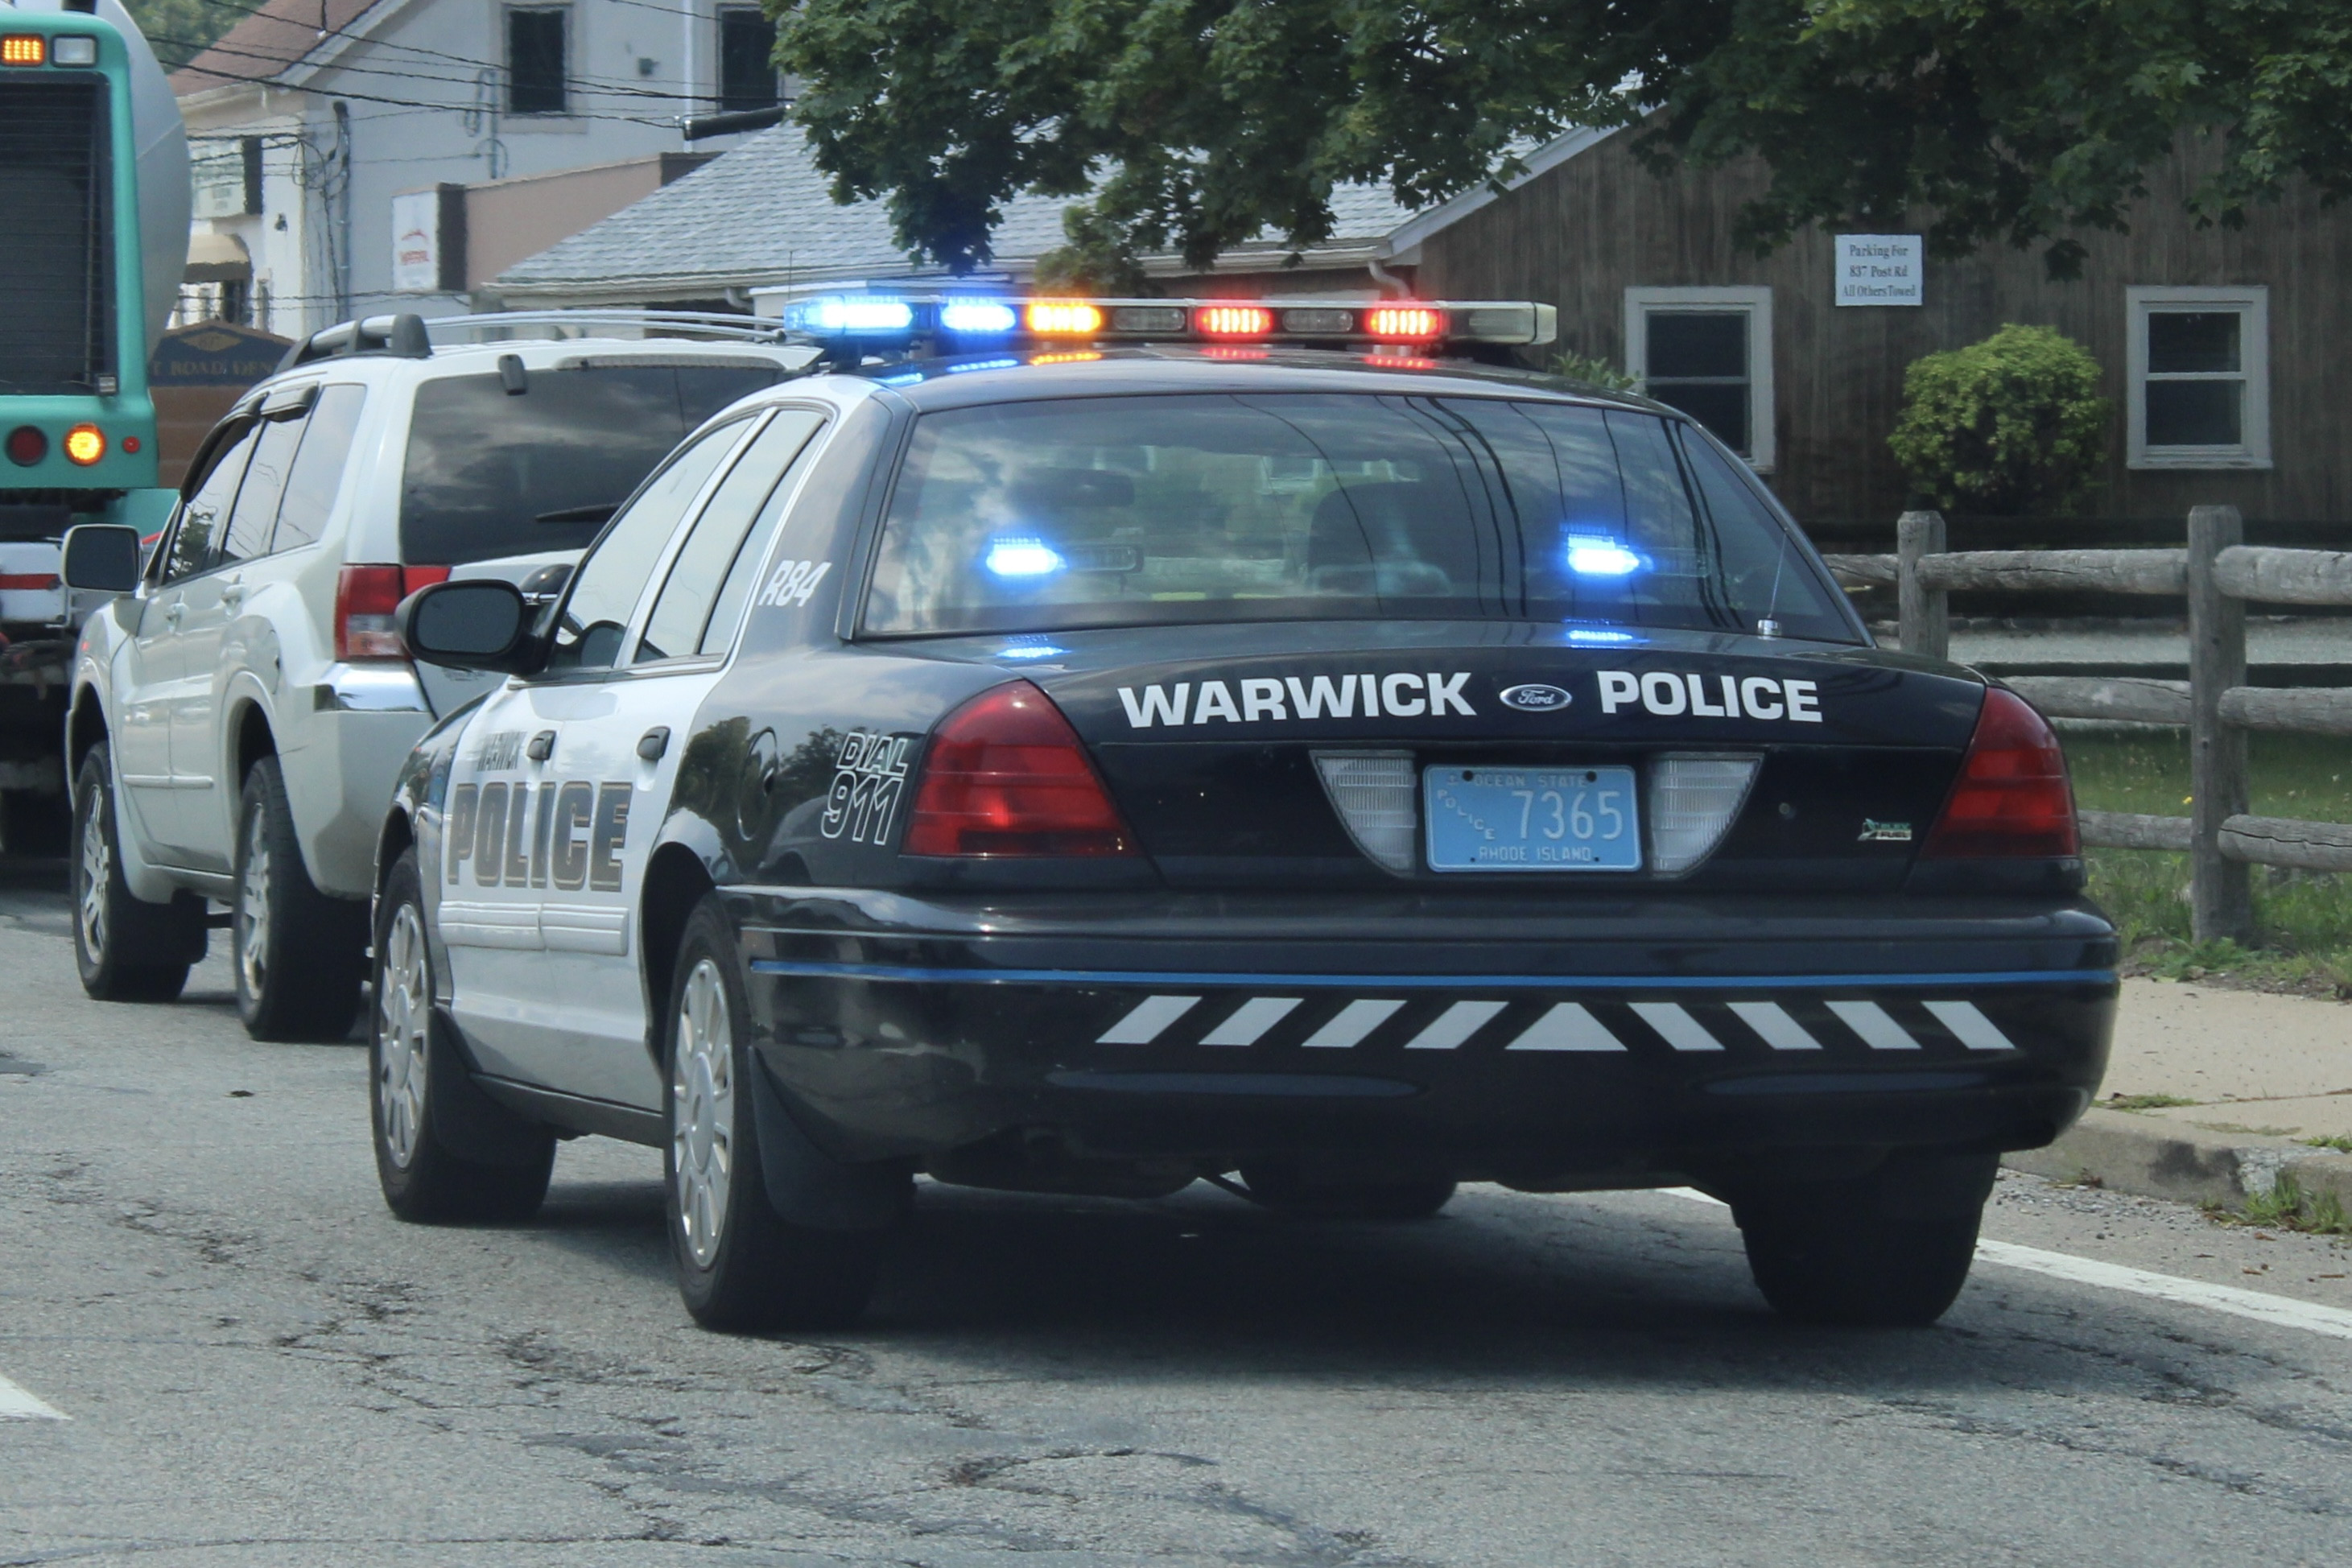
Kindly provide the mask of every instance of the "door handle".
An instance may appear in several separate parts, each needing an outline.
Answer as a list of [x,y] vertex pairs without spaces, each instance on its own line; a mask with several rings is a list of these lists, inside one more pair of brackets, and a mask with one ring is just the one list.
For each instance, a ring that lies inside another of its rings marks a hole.
[[175,599],[164,608],[163,616],[165,622],[176,630],[185,614],[185,601]]
[[557,736],[554,730],[546,730],[539,732],[531,737],[526,747],[526,756],[532,762],[544,763],[551,757],[554,749]]
[[667,726],[657,726],[646,731],[637,743],[635,750],[638,757],[646,763],[656,763],[665,754],[670,732]]
[[223,586],[220,596],[223,604],[226,607],[235,608],[240,605],[247,593],[247,589],[242,584],[232,582]]

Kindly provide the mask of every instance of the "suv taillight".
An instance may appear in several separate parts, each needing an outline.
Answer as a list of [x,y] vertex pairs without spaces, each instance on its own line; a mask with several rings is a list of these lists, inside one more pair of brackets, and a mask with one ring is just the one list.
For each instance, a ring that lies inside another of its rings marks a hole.
[[1987,693],[1958,777],[1922,851],[1924,858],[2067,858],[2080,852],[2074,799],[2063,752],[2052,728],[2020,696],[1993,687]]
[[405,659],[408,654],[394,626],[394,613],[406,595],[447,579],[450,570],[445,566],[402,566],[394,564],[344,564],[337,582],[333,630],[337,659]]
[[1013,681],[972,699],[943,720],[929,748],[902,848],[908,854],[947,857],[1096,857],[1132,855],[1135,843],[1072,727],[1046,696],[1028,681]]

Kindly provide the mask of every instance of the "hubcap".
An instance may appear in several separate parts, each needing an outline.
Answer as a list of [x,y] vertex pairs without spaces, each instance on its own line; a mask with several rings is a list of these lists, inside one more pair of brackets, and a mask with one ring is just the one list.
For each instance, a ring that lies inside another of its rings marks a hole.
[[104,828],[104,801],[102,796],[91,799],[82,835],[79,859],[82,880],[79,910],[84,948],[93,961],[102,959],[107,934],[105,896],[110,871],[110,853]]
[[377,985],[378,1043],[377,1093],[383,1140],[387,1152],[396,1167],[405,1169],[414,1156],[423,1118],[428,1066],[427,1046],[431,997],[425,939],[415,905],[404,902],[395,910],[385,939],[383,962]]
[[247,996],[258,999],[268,978],[268,944],[270,937],[269,896],[270,858],[264,810],[255,810],[247,825],[245,868],[236,905],[236,957]]
[[716,962],[707,956],[697,963],[687,977],[679,1005],[671,1083],[672,1155],[680,1226],[696,1265],[709,1268],[719,1249],[731,1181],[734,1121],[733,1040],[724,984]]

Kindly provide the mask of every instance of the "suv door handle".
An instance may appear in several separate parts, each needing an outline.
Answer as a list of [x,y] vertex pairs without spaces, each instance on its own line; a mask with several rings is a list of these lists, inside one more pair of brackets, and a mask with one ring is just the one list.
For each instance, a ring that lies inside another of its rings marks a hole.
[[247,593],[246,587],[239,583],[230,582],[223,586],[220,595],[223,605],[233,609],[240,605]]
[[176,629],[185,615],[184,600],[175,599],[164,608],[163,617],[167,624]]

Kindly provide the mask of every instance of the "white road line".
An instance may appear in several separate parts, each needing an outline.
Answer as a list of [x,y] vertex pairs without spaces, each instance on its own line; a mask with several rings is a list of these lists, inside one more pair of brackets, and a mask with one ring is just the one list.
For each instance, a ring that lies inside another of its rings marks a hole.
[[69,1418],[5,1376],[0,1374],[0,1420],[66,1420]]
[[[2192,1305],[2279,1326],[2297,1328],[2329,1337],[2352,1340],[2352,1310],[2229,1286],[2208,1283],[2014,1244],[1980,1239],[1976,1249],[1978,1260],[2180,1304]],[[1723,1207],[1720,1201],[1692,1188],[1656,1189],[1667,1194]]]

